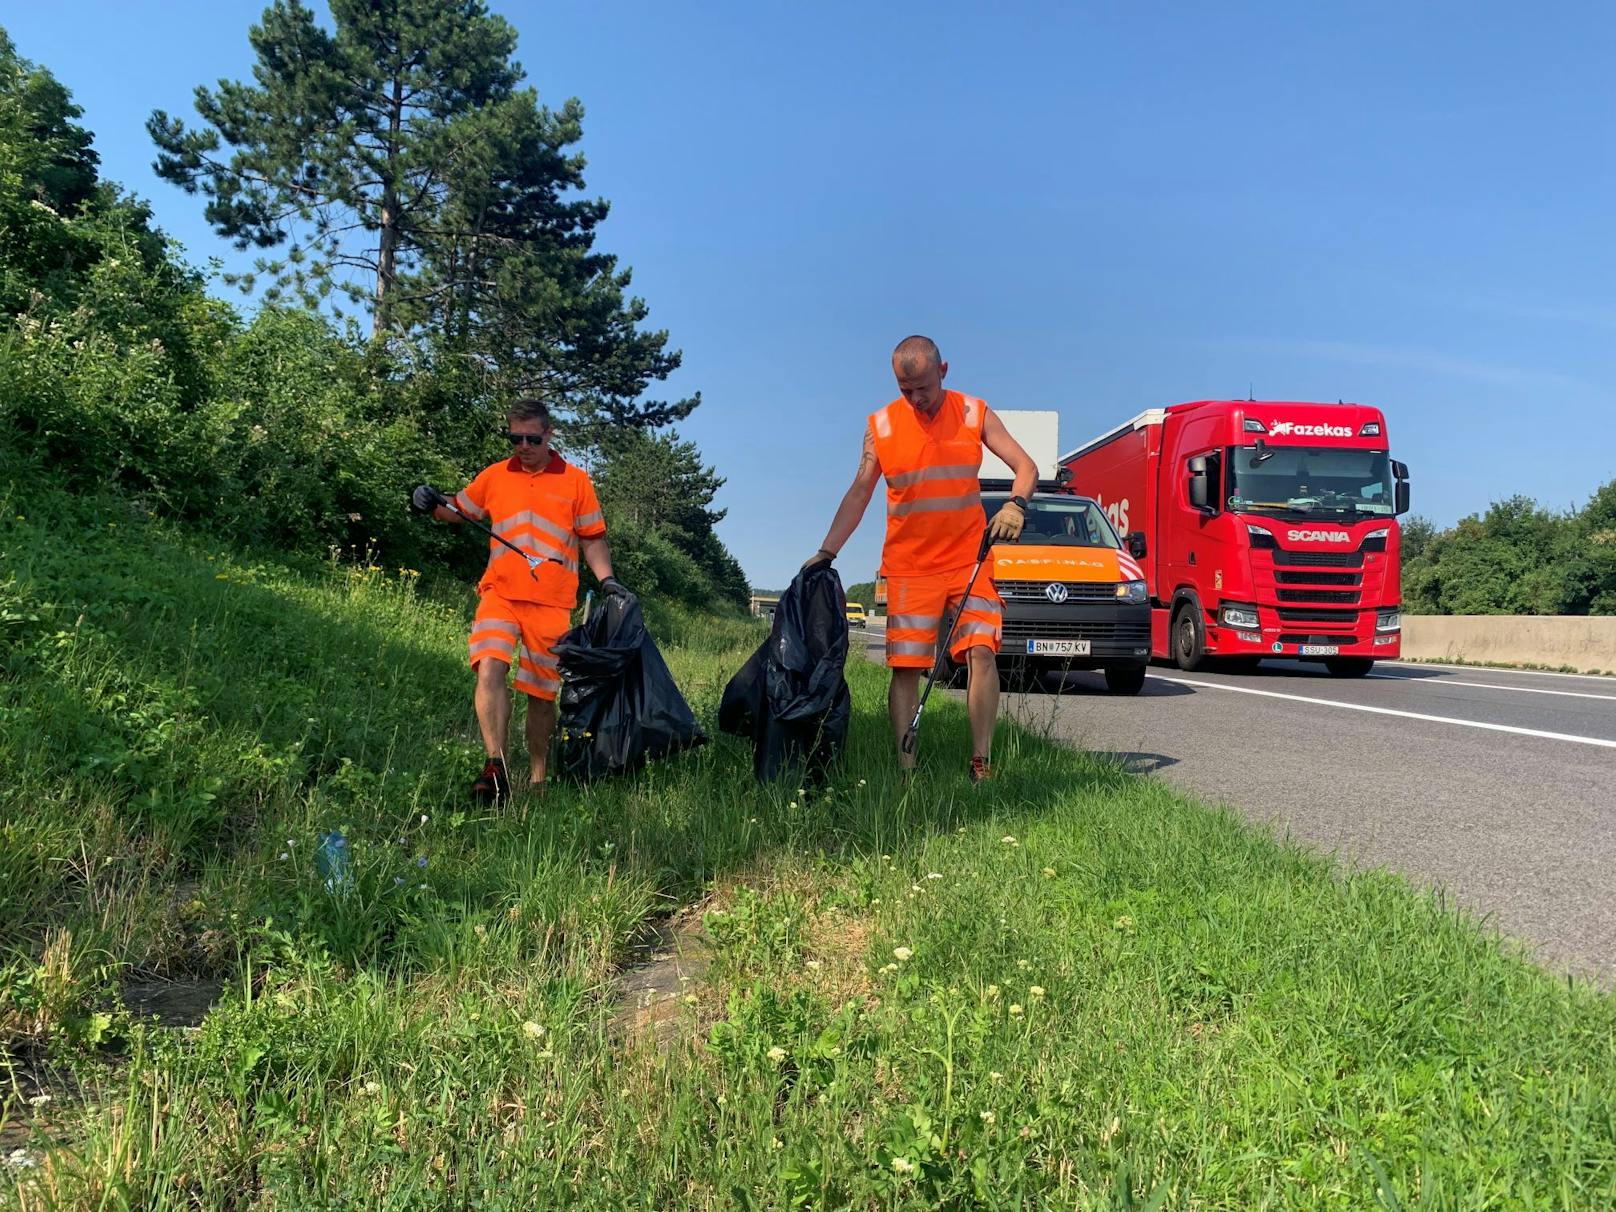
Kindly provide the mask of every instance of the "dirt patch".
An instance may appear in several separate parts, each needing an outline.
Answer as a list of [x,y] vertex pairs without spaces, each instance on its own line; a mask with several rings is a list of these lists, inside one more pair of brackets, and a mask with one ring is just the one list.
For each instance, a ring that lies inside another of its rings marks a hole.
[[199,1025],[208,1012],[222,998],[223,981],[219,979],[197,978],[171,981],[131,981],[121,987],[121,997],[131,1013],[138,1019],[155,1018],[159,1026],[173,1028],[193,1028]]
[[692,986],[704,979],[711,962],[713,944],[703,931],[699,912],[686,912],[660,925],[621,975],[617,1009],[611,1024],[613,1032],[624,1037],[636,1037],[648,1040],[665,1049],[677,1034],[677,1023],[684,999]]
[[868,1001],[873,994],[866,958],[874,925],[869,919],[852,915],[840,909],[833,908],[809,915],[806,943],[811,962],[819,966],[808,969],[818,987],[832,1003],[840,1004],[850,1000]]

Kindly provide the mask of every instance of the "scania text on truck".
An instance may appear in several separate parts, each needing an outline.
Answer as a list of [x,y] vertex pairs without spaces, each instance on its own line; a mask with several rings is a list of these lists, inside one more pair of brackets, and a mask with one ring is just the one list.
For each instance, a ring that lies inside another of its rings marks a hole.
[[1151,602],[1151,654],[1193,671],[1212,658],[1230,658],[1249,667],[1265,657],[1322,661],[1335,676],[1363,676],[1377,659],[1395,659],[1400,653],[1400,535],[1398,519],[1409,507],[1408,468],[1391,458],[1386,421],[1379,409],[1353,404],[1222,400],[1190,402],[1147,411],[1061,457],[1071,490],[1097,499],[1143,568]]

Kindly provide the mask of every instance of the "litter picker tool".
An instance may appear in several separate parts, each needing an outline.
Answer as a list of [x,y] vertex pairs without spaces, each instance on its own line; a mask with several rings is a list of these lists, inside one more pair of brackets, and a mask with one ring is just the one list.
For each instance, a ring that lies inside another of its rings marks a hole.
[[511,550],[526,562],[531,576],[536,579],[540,567],[547,562],[563,563],[559,556],[540,557],[522,549],[481,522],[465,513],[450,499],[433,489],[433,504],[448,508],[468,523]]
[[971,595],[978,576],[992,545],[991,534],[985,530],[974,568],[964,590],[960,606],[951,620],[947,636],[942,641],[934,657],[923,692],[918,703],[911,724],[904,734],[901,743],[902,752],[912,755],[915,751],[922,714],[937,676],[938,669],[943,663],[950,649],[952,639],[965,608],[965,602]]

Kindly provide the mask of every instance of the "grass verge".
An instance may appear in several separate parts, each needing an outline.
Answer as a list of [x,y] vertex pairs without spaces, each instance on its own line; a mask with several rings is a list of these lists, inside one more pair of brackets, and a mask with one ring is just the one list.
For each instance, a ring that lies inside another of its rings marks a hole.
[[[1,585],[0,1034],[5,1050],[0,1134],[34,1148],[0,1185],[18,1207],[781,1207],[1606,1207],[1616,1191],[1616,1016],[1611,999],[1507,956],[1470,920],[1381,873],[1336,877],[1324,863],[1109,763],[1004,727],[995,782],[974,792],[963,781],[964,719],[951,703],[928,715],[926,768],[905,788],[891,775],[880,670],[850,662],[856,714],[850,753],[830,788],[756,787],[744,749],[727,738],[627,779],[479,814],[460,798],[477,759],[462,652],[466,597],[424,592],[409,573],[375,567],[299,570],[230,553],[95,501],[10,491]],[[650,924],[682,912],[711,940],[707,970],[679,991],[671,1032],[622,1034],[618,971]],[[746,621],[658,618],[669,662],[699,714],[711,721],[723,683],[760,636]],[[221,978],[224,997],[191,1033],[136,1022],[113,994],[129,978]],[[358,885],[345,897],[327,895],[310,860],[316,836],[337,825],[352,837]]]

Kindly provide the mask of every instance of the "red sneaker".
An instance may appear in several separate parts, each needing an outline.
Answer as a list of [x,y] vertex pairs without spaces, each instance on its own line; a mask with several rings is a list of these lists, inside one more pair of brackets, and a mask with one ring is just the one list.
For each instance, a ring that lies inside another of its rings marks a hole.
[[473,798],[484,802],[501,803],[509,797],[510,787],[504,761],[500,758],[488,758],[481,773],[472,785],[471,791]]
[[972,784],[979,784],[992,778],[991,766],[986,758],[979,756],[972,756],[969,771],[970,780]]

